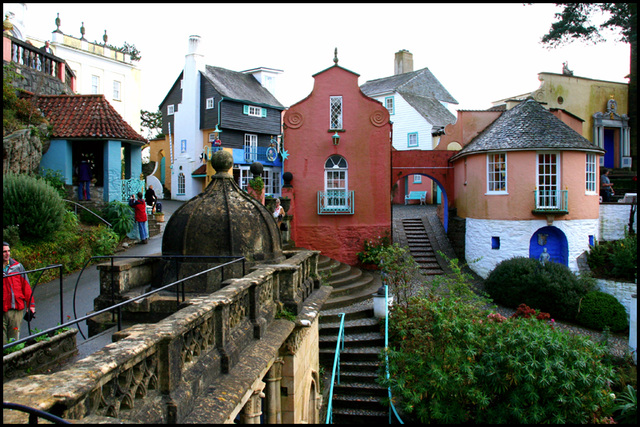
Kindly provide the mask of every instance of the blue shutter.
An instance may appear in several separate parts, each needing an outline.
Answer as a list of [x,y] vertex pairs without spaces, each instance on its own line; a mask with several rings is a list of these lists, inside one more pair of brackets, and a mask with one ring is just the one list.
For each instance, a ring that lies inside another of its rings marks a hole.
[[267,115],[267,109],[263,107],[262,109],[261,107],[261,117],[266,117]]
[[249,107],[248,105],[244,105],[243,108],[243,114],[248,115],[249,113]]

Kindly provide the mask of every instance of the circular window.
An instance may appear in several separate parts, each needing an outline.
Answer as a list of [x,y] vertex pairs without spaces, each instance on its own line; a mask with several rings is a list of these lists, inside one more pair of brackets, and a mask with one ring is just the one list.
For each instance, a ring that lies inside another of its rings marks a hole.
[[563,104],[564,100],[563,97],[559,96],[557,99],[557,103],[559,104]]

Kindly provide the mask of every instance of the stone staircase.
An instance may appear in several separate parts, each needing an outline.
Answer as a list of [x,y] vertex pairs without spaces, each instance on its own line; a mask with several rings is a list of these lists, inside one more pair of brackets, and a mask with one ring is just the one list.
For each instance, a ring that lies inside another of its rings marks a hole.
[[327,398],[329,390],[341,318],[340,313],[345,313],[345,345],[341,352],[340,371],[340,384],[334,384],[333,405],[333,423],[347,423],[388,422],[388,408],[380,402],[387,396],[387,389],[379,385],[376,381],[380,367],[379,356],[384,347],[384,336],[381,332],[379,320],[374,317],[371,296],[382,284],[378,276],[344,264],[321,255],[318,264],[318,271],[334,289],[330,297],[320,313],[320,363],[324,367],[325,391]]
[[403,219],[402,223],[407,242],[412,256],[419,266],[422,274],[427,275],[440,275],[444,273],[437,260],[422,219],[420,218],[413,218],[411,219]]

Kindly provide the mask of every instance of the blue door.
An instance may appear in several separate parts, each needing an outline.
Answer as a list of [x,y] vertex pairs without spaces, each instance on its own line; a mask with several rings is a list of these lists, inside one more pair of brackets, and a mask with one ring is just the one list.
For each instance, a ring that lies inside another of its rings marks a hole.
[[604,148],[606,152],[604,156],[604,167],[609,168],[614,168],[614,155],[615,151],[614,142],[614,129],[610,129],[604,128]]
[[551,261],[559,263],[568,266],[568,244],[566,236],[562,231],[555,227],[551,226],[547,226],[539,229],[533,235],[530,241],[529,256],[531,258],[539,259],[540,255],[543,251],[545,247],[550,256]]

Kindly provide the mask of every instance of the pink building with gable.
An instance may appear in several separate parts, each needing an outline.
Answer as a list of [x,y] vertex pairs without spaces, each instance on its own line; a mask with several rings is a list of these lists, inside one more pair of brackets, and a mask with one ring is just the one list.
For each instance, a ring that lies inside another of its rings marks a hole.
[[375,239],[391,231],[391,201],[389,188],[391,165],[391,125],[387,109],[379,102],[363,94],[358,85],[359,75],[338,65],[336,56],[334,65],[314,75],[314,88],[310,95],[290,107],[284,116],[284,148],[287,154],[283,170],[292,174],[291,187],[283,187],[283,197],[290,193],[292,201],[289,214],[293,216],[291,224],[291,237],[297,246],[322,251],[324,255],[350,265],[357,264],[357,252],[362,251],[365,239]]

